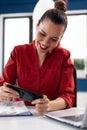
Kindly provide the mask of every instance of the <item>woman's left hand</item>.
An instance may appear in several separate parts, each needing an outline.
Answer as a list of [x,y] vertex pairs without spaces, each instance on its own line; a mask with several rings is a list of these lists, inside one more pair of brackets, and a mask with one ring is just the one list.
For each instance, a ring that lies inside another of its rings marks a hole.
[[44,113],[48,111],[49,104],[49,100],[45,94],[43,97],[44,98],[34,100],[33,102],[32,100],[32,104],[36,106],[36,109],[38,113],[42,115]]

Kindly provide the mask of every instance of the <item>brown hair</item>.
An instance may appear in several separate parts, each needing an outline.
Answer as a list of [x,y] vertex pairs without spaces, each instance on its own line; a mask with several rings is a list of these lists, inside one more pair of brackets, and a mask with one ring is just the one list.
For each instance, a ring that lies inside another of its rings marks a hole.
[[65,26],[65,30],[67,26],[67,16],[65,12],[66,12],[67,8],[67,1],[65,0],[56,0],[54,6],[54,8],[52,9],[47,10],[42,16],[39,21],[38,23],[39,25],[41,21],[42,22],[46,19],[50,19],[53,23],[57,24],[61,24]]
[[66,12],[67,8],[67,5],[68,1],[64,0],[56,0],[54,5],[56,9],[63,10],[61,11]]

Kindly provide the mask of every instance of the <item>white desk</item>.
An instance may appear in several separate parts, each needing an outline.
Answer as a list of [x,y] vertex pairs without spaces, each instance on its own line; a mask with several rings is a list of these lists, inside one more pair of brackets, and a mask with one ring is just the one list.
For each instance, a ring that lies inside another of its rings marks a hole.
[[44,116],[42,116],[34,115],[34,116],[18,117],[0,117],[0,130],[77,130],[79,129],[72,126],[68,126],[70,125],[64,124],[59,122],[48,118]]

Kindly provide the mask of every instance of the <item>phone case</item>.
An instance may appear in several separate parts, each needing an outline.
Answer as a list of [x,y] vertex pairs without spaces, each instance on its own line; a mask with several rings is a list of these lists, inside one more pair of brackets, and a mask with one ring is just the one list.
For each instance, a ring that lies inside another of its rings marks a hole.
[[10,84],[7,84],[7,88],[8,87],[18,92],[20,96],[20,98],[22,98],[24,100],[31,102],[36,99],[43,98],[43,95],[32,91],[26,90],[22,88],[19,88],[14,85]]

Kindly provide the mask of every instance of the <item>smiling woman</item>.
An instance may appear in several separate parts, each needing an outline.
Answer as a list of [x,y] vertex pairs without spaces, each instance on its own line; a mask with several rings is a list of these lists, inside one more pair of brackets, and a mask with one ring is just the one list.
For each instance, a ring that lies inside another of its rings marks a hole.
[[[0,80],[0,102],[2,98],[2,97],[6,97],[9,101],[10,97],[15,99],[13,100],[16,101],[20,100],[17,95],[15,91],[10,88],[8,89],[5,83],[3,82],[9,82],[7,83],[13,84],[16,82],[17,87],[37,92],[43,95],[43,99],[38,99],[31,102],[24,101],[26,105],[35,105],[36,109],[38,113],[43,114],[44,112],[63,109],[72,107],[73,105],[75,96],[74,91],[74,83],[73,74],[74,66],[70,58],[70,52],[67,50],[59,46],[61,39],[62,38],[67,26],[67,16],[65,12],[67,8],[67,2],[64,0],[59,0],[55,2],[55,6],[44,13],[38,22],[36,26],[36,33],[35,40],[30,43],[32,44],[27,44],[15,46],[10,55],[10,57],[4,69],[2,76]],[[5,91],[2,91],[2,87],[3,89]]]

